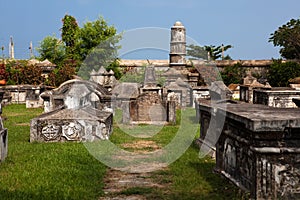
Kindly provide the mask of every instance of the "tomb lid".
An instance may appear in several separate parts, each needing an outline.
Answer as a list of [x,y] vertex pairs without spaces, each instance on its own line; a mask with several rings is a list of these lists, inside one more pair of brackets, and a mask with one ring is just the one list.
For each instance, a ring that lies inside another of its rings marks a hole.
[[103,111],[93,108],[88,106],[89,107],[85,107],[78,109],[63,109],[59,108],[53,111],[43,114],[38,117],[36,117],[40,120],[55,120],[53,119],[60,120],[88,120],[106,122],[104,121],[112,115],[112,113],[111,112]]
[[244,125],[246,129],[255,132],[261,132],[265,133],[272,132],[284,131],[288,128],[300,128],[300,109],[288,108],[276,108],[258,104],[252,104],[240,102],[232,103],[226,101],[221,103],[214,102],[203,100],[199,101],[200,107],[199,105],[200,110],[209,112],[213,112],[214,114],[219,113],[226,116],[226,117]]

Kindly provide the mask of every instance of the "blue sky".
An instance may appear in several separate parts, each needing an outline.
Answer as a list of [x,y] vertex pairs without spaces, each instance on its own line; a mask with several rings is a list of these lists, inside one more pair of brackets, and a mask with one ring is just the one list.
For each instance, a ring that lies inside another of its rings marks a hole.
[[[201,45],[213,45],[230,44],[235,47],[227,52],[234,59],[264,59],[279,58],[278,48],[274,48],[272,44],[267,41],[270,35],[280,26],[286,23],[292,18],[299,18],[300,14],[299,8],[300,4],[300,0],[227,0],[229,1],[219,0],[212,1],[204,0],[94,0],[53,0],[49,1],[33,0],[0,0],[1,19],[0,22],[0,46],[5,46],[5,55],[8,56],[8,45],[10,36],[13,36],[15,45],[15,58],[29,58],[29,52],[28,48],[31,40],[35,48],[45,36],[52,35],[60,36],[60,29],[62,25],[61,19],[67,14],[74,16],[78,21],[80,26],[87,21],[92,21],[103,15],[110,25],[114,25],[119,32],[129,32],[133,30],[140,30],[145,27],[158,27],[166,30],[167,34],[171,26],[177,21],[181,21],[187,29],[187,35]],[[170,41],[164,41],[167,45]],[[134,43],[135,39],[130,41]]]

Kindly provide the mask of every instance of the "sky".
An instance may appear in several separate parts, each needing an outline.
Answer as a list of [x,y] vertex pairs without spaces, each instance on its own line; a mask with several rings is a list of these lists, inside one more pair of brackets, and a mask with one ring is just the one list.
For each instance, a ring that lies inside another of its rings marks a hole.
[[[76,18],[80,26],[89,21],[95,21],[100,15],[120,33],[122,32],[125,36],[123,40],[128,42],[121,42],[123,51],[119,57],[129,59],[154,59],[168,59],[168,54],[170,29],[176,21],[181,21],[186,29],[187,36],[195,43],[201,45],[233,45],[233,48],[225,52],[234,59],[239,60],[280,58],[279,49],[274,47],[272,43],[268,42],[270,35],[282,25],[286,23],[292,18],[297,19],[300,15],[300,0],[294,0],[213,0],[121,0],[53,0],[49,1],[33,0],[0,0],[0,47],[4,46],[4,55],[8,57],[8,47],[10,36],[13,37],[15,48],[15,57],[19,59],[25,59],[30,57],[29,46],[31,40],[35,49],[45,36],[55,36],[60,38],[60,29],[62,25],[62,18],[67,14]],[[140,55],[133,54],[140,49],[147,49]],[[157,49],[154,53],[148,50]],[[38,52],[34,51],[34,55],[38,56]],[[149,40],[143,43],[142,39]],[[149,41],[154,43],[149,45]]]

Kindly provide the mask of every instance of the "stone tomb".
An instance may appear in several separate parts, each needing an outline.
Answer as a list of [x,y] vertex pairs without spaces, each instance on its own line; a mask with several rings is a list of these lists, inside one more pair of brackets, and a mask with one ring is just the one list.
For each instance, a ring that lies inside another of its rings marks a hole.
[[[300,109],[290,109],[274,108],[262,105],[227,101],[220,103],[216,103],[212,106],[210,101],[201,101],[199,106],[201,125],[200,140],[205,141],[205,145],[211,145],[211,149],[215,149],[216,153],[216,166],[215,170],[229,179],[238,186],[243,189],[250,192],[251,198],[256,199],[300,199]],[[223,116],[225,119],[224,128],[217,119]],[[216,135],[215,128],[220,128],[221,132],[220,136]],[[216,145],[205,138],[215,138]],[[209,127],[215,124],[216,124],[212,131]]]
[[[0,162],[5,161],[3,160],[7,157],[8,145],[8,133],[6,128],[4,128],[1,116],[0,119]],[[0,104],[0,108],[1,110],[1,106]]]
[[240,85],[240,94],[239,98],[241,102],[242,101],[249,103],[253,103],[253,93],[255,89],[262,89],[267,90],[271,89],[271,86],[267,83],[264,85],[257,81],[257,79],[250,74],[251,75],[246,76],[243,81],[243,85]]
[[267,90],[263,89],[255,89],[253,92],[253,103],[256,104],[261,104],[273,107],[280,108],[297,108],[296,104],[293,101],[293,99],[299,99],[300,97],[300,90],[297,90],[293,88],[287,87],[282,87],[284,88],[279,87],[275,87]]
[[104,140],[109,139],[109,137],[112,132],[112,113],[98,110],[94,108],[90,107],[85,107],[77,109],[67,109],[61,108],[44,114],[35,119],[31,120],[30,142],[38,141],[39,142],[52,142],[75,141],[87,141]]
[[45,113],[38,117],[31,120],[30,141],[49,142],[78,141],[91,141],[108,139],[112,131],[113,115],[110,108],[108,107],[110,98],[107,90],[101,86],[93,82],[74,79],[63,83],[59,88],[41,95],[45,102]]

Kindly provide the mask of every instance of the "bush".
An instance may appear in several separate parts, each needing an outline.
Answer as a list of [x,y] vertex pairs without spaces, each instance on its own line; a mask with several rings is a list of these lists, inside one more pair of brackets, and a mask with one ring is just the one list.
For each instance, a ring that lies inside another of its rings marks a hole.
[[227,85],[232,84],[230,83],[241,84],[243,81],[243,79],[246,75],[246,71],[244,67],[242,67],[241,63],[238,63],[232,66],[228,66],[224,67],[224,68],[221,72],[221,76],[223,80],[223,82]]
[[23,60],[19,61],[12,61],[7,63],[5,67],[6,72],[7,84],[22,84],[39,85],[44,83],[45,79],[42,75],[42,69],[34,66],[32,65],[28,65],[27,61],[21,61]]
[[295,62],[291,62],[291,61],[283,63],[282,60],[273,60],[273,62],[267,74],[267,78],[271,86],[276,87],[285,87],[289,85],[289,79],[292,79],[300,76],[300,64],[299,64]]
[[71,65],[65,64],[67,65],[65,65],[54,70],[49,74],[47,79],[45,83],[47,85],[57,87],[64,82],[68,80],[73,79],[73,75],[75,75],[76,74],[75,69],[76,68]]

